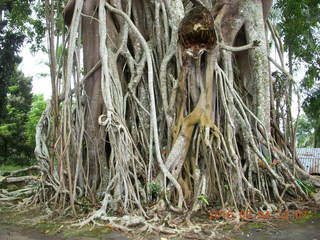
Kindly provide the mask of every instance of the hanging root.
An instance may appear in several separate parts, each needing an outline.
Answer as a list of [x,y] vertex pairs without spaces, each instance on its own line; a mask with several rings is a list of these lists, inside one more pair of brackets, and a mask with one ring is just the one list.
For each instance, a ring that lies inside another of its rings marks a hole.
[[[81,226],[91,223],[130,232],[137,230],[146,234],[155,231],[179,236],[188,233],[197,233],[210,226],[192,221],[193,213],[209,209],[229,210],[235,217],[233,223],[240,222],[240,211],[274,210],[287,207],[287,203],[301,199],[310,200],[310,188],[316,182],[295,164],[294,150],[279,136],[281,131],[274,131],[276,123],[269,128],[263,119],[263,107],[253,105],[263,102],[261,98],[249,95],[251,90],[263,96],[262,88],[250,89],[249,83],[239,81],[233,53],[248,52],[246,59],[262,52],[264,42],[253,39],[239,47],[229,46],[222,33],[221,22],[232,18],[226,4],[217,14],[215,24],[218,42],[197,60],[189,59],[177,44],[179,23],[184,15],[183,1],[132,1],[110,1],[100,0],[98,5],[92,6],[92,12],[90,16],[83,12],[87,7],[81,8],[82,1],[70,1],[67,11],[69,15],[72,8],[72,21],[68,20],[68,30],[65,46],[69,46],[64,64],[64,79],[57,79],[55,84],[60,91],[60,95],[49,103],[37,127],[35,153],[41,169],[41,181],[32,201],[44,203],[63,214],[72,210],[74,215],[88,213],[82,208],[87,200],[97,210],[76,225]],[[96,55],[92,64],[79,60],[79,52],[83,49]],[[87,36],[80,23],[82,17],[83,23],[92,27],[94,36]],[[245,20],[237,22],[238,32],[232,34],[237,36]],[[95,45],[81,40],[96,38]],[[213,237],[214,233],[209,231],[207,238]],[[282,47],[278,42],[278,51],[282,53]],[[250,74],[255,74],[255,69],[249,69]],[[80,71],[82,67],[86,69],[85,75]],[[181,223],[187,223],[188,227],[183,227]],[[58,105],[57,111],[51,108]],[[247,63],[251,67],[252,59]]]

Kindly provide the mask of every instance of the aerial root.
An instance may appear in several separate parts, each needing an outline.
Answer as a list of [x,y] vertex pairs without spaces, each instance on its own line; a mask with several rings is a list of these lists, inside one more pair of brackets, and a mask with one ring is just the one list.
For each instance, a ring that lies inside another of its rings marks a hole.
[[162,216],[161,218],[157,215],[150,219],[135,215],[127,215],[120,217],[111,217],[98,211],[89,218],[81,222],[73,225],[75,226],[82,227],[89,224],[93,224],[93,226],[102,226],[110,228],[114,230],[119,230],[128,234],[141,235],[141,239],[144,239],[144,236],[150,234],[163,234],[170,235],[170,237],[183,237],[187,238],[188,234],[196,234],[198,239],[205,239],[200,235],[205,235],[208,237],[216,237],[218,229],[226,224],[236,224],[236,221],[223,222],[225,223],[217,222],[213,227],[212,223],[198,223],[196,222],[191,225],[187,225],[183,224],[184,220],[179,216],[173,219],[169,213],[167,216]]
[[39,184],[40,180],[39,176],[31,175],[24,175],[27,174],[34,174],[34,173],[38,174],[40,168],[36,166],[31,167],[13,171],[4,172],[0,178],[0,187],[1,185],[0,194],[0,201],[7,201],[22,200],[26,203],[30,201],[31,197],[36,191]]

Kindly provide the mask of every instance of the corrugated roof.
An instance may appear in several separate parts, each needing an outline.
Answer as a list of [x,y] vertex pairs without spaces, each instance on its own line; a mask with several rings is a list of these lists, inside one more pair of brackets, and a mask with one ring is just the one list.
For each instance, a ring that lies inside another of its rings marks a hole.
[[320,148],[298,148],[297,151],[297,156],[299,159],[301,163],[307,172],[311,174],[320,174]]

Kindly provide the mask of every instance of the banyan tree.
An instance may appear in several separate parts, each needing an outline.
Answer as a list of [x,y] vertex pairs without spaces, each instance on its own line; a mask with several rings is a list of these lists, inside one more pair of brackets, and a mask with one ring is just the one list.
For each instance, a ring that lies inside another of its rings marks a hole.
[[[59,1],[47,0],[46,4],[52,88],[52,98],[38,125],[36,155],[42,170],[42,186],[34,200],[47,203],[51,208],[72,211],[74,215],[80,213],[82,200],[90,201],[97,211],[89,220],[96,218],[108,219],[108,213],[136,214],[145,219],[150,218],[155,209],[163,209],[179,213],[194,213],[207,205],[231,209],[236,213],[244,209],[255,211],[262,209],[276,210],[286,208],[289,203],[309,199],[310,187],[320,185],[314,178],[303,171],[295,156],[294,137],[283,133],[283,129],[294,129],[293,123],[279,116],[274,93],[278,90],[275,80],[271,75],[271,64],[285,74],[288,84],[293,79],[285,69],[281,39],[267,18],[272,0],[113,0],[70,0],[64,3],[63,12],[58,9]],[[55,22],[59,17],[63,17],[65,26],[59,30]],[[276,50],[278,62],[270,56],[270,45]]]

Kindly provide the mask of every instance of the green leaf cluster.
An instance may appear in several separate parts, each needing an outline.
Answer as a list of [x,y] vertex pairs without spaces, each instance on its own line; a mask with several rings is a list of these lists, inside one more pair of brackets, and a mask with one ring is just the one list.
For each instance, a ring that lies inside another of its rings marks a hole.
[[16,34],[20,34],[26,37],[27,41],[32,44],[32,49],[37,50],[41,49],[44,50],[43,41],[45,34],[45,27],[44,16],[40,14],[43,7],[44,1],[34,0],[1,0],[4,2],[0,6],[0,11],[3,15],[3,20],[6,26],[6,31],[8,31]]
[[303,103],[303,108],[305,112],[308,117],[309,121],[311,124],[314,131],[314,143],[313,147],[318,148],[320,147],[320,96],[320,86],[318,86],[309,92]]
[[[45,30],[44,18],[40,13],[44,13],[43,6],[45,1],[35,0],[1,0],[0,3],[0,164],[17,164],[22,165],[29,164],[33,158],[34,140],[30,139],[34,137],[34,129],[30,129],[35,126],[39,113],[31,112],[31,117],[28,116],[31,106],[32,101],[31,84],[32,79],[26,77],[16,69],[21,60],[19,53],[21,48],[25,40],[33,44],[33,50],[41,49]],[[43,110],[43,105],[38,108]],[[39,102],[39,99],[34,100]]]
[[25,134],[25,128],[32,101],[32,95],[31,91],[32,87],[32,79],[24,76],[20,71],[15,71],[12,75],[9,81],[11,85],[8,89],[6,97],[6,114],[0,120],[0,164],[12,164],[25,165],[31,162],[33,157],[33,146],[27,143],[27,138]]
[[[275,6],[280,12],[276,20],[278,29],[284,41],[284,46],[289,55],[290,67],[298,69],[303,65],[306,69],[306,73],[301,85],[302,92],[306,97],[303,103],[303,109],[306,114],[306,119],[300,120],[300,124],[299,127],[306,127],[306,124],[301,121],[308,120],[313,130],[314,134],[307,138],[304,134],[298,140],[303,146],[302,141],[309,146],[313,135],[314,139],[314,147],[320,147],[320,112],[319,108],[320,98],[320,90],[319,86],[320,82],[320,4],[319,0],[277,0]],[[306,129],[301,129],[302,133]]]
[[30,111],[28,114],[28,120],[27,120],[25,133],[27,137],[27,144],[32,145],[30,146],[35,146],[35,130],[38,122],[41,117],[42,114],[46,107],[46,103],[42,94],[40,95],[34,95],[33,98],[32,106]]
[[201,202],[203,203],[201,204],[208,205],[209,205],[208,199],[206,195],[202,194],[198,196],[198,200]]
[[319,65],[320,62],[318,62],[319,56],[318,54],[320,49],[319,28],[320,14],[320,5],[318,0],[277,0],[275,7],[280,9],[282,14],[281,15],[278,23],[278,27],[283,38],[285,49],[292,55],[298,67],[301,60],[310,65],[313,64]]
[[307,194],[315,193],[316,191],[315,187],[308,184],[301,182],[303,181],[297,180],[297,182],[301,187]]
[[14,86],[9,82],[16,70],[16,66],[21,62],[21,58],[19,55],[20,50],[25,40],[33,43],[33,49],[37,49],[42,48],[42,43],[45,32],[45,25],[41,17],[37,16],[37,9],[40,9],[43,4],[43,1],[29,0],[1,0],[0,3],[0,119],[5,118],[7,113],[7,98],[8,90],[10,92],[14,91]]
[[301,67],[301,63],[304,63],[307,68],[307,71],[302,86],[308,89],[312,88],[319,79],[320,69],[320,5],[319,0],[277,0],[275,6],[281,13],[277,20],[276,19],[278,29],[284,41],[284,46],[296,68]]
[[297,133],[296,131],[297,147],[300,148],[312,148],[314,145],[314,138],[315,136],[314,131],[312,126],[311,121],[304,113],[302,116],[301,114],[297,120]]

